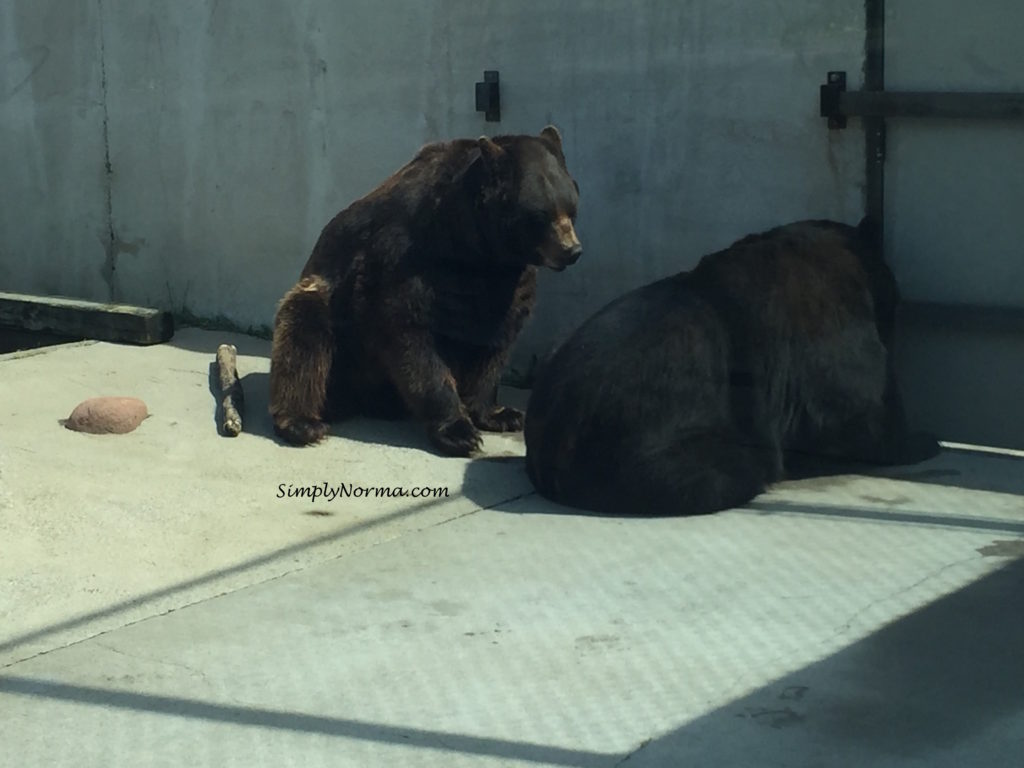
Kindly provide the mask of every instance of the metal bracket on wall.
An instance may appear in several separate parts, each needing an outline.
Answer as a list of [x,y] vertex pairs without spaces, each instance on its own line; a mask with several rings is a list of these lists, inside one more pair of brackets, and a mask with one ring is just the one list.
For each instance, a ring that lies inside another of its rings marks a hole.
[[501,118],[499,72],[495,70],[486,70],[484,74],[484,81],[475,83],[475,95],[476,111],[485,113],[485,121],[490,122],[499,122]]
[[842,111],[840,105],[840,95],[846,92],[847,87],[846,72],[840,71],[829,71],[827,77],[827,82],[820,86],[820,113],[822,117],[828,118],[828,128],[833,129],[845,129],[847,125],[847,117]]
[[848,117],[882,117],[977,119],[1024,119],[1024,93],[972,92],[901,92],[877,90],[847,91],[845,72],[833,71],[827,74],[827,82],[820,87],[820,114],[827,118],[830,130],[846,128]]

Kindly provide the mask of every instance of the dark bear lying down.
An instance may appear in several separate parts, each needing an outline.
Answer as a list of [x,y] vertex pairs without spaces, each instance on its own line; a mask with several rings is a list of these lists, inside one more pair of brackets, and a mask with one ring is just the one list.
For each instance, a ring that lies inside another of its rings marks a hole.
[[583,324],[558,350],[539,376],[528,405],[525,434],[529,477],[543,495],[562,504],[606,513],[699,514],[741,505],[784,476],[825,474],[851,463],[911,463],[935,454],[938,444],[928,436],[909,437],[889,355],[898,290],[892,274],[875,252],[865,222],[858,229],[824,220],[792,224],[741,240],[726,250],[704,257],[693,270],[659,281],[618,298]]
[[568,172],[558,131],[549,125],[539,136],[507,136],[431,144],[375,190],[341,212],[325,227],[295,287],[282,300],[275,319],[270,378],[270,409],[276,433],[290,444],[308,444],[326,435],[328,422],[359,414],[380,417],[413,417],[425,423],[433,443],[447,455],[467,455],[479,445],[480,429],[498,431],[522,429],[522,412],[493,405],[495,386],[511,347],[534,303],[537,266],[561,270],[578,259],[582,249],[574,230],[579,191]]

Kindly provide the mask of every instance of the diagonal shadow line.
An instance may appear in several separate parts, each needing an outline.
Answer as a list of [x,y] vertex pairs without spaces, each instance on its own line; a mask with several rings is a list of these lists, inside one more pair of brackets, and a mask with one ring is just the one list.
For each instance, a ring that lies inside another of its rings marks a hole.
[[[23,644],[37,640],[51,634],[74,628],[98,619],[106,618],[189,589],[216,581],[223,578],[241,573],[309,549],[356,534],[417,513],[436,505],[450,502],[462,494],[457,494],[451,497],[427,500],[382,516],[350,525],[342,530],[322,535],[218,570],[128,599],[104,608],[68,619],[4,640],[0,644],[0,653],[5,653]],[[3,666],[14,664],[17,660]]]
[[840,506],[833,507],[825,505],[788,502],[752,501],[736,511],[748,510],[764,514],[788,514],[811,515],[901,523],[1004,532],[1024,535],[1024,524],[1006,520],[944,515],[922,512],[913,512],[877,509],[864,507]]
[[1017,609],[1024,591],[1024,558],[1016,558],[986,574],[890,620],[844,648],[766,681],[763,685],[645,743],[625,764],[633,766],[730,766],[734,765],[897,766],[1019,766],[1021,735],[1024,731],[1024,710],[1021,705],[1024,674],[1019,651],[1024,641],[1024,613]]
[[204,720],[235,725],[317,734],[384,743],[579,768],[589,768],[622,757],[616,754],[564,748],[532,743],[381,724],[351,719],[336,718],[260,708],[229,706],[192,699],[137,693],[16,676],[0,675],[0,694],[54,700],[110,708]]

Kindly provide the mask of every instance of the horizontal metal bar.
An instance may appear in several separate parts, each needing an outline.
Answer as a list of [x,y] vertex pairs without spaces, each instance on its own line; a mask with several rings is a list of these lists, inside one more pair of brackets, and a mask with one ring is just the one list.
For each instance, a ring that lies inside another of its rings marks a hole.
[[838,113],[844,116],[915,117],[995,119],[1024,119],[1024,93],[944,92],[851,91],[838,92]]
[[897,317],[901,322],[917,325],[921,324],[948,328],[953,331],[975,332],[982,331],[988,332],[1007,333],[1015,335],[1024,334],[1024,306],[992,306],[914,301],[903,301],[897,307]]

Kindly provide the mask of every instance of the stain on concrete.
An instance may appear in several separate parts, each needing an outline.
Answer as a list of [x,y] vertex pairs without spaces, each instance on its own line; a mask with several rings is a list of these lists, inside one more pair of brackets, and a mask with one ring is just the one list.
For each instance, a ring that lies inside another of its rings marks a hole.
[[411,593],[407,590],[390,588],[371,592],[365,593],[365,597],[371,601],[390,602],[404,600],[411,598]]
[[462,603],[446,600],[437,600],[429,603],[429,606],[438,613],[445,616],[453,617],[462,614],[465,610],[466,606]]
[[789,700],[798,701],[803,700],[809,690],[809,687],[796,685],[798,686],[787,686],[778,697],[779,700]]
[[50,48],[45,45],[35,45],[14,52],[6,57],[5,64],[8,71],[7,81],[14,83],[7,92],[0,92],[0,103],[5,102],[17,95],[32,79],[35,74],[43,67],[50,55]]
[[752,720],[758,724],[777,729],[786,728],[802,724],[807,717],[788,707],[777,709],[757,707],[748,708],[736,717]]
[[908,503],[912,501],[909,497],[903,496],[895,496],[890,498],[871,495],[863,494],[859,497],[868,503],[877,504],[888,506],[897,506]]
[[1024,557],[1024,539],[1014,539],[1010,540],[995,540],[990,544],[976,549],[982,556],[989,557],[1006,557],[1015,558]]
[[928,469],[914,471],[894,473],[891,478],[910,481],[924,481],[945,479],[958,477],[962,474],[959,470],[949,469]]
[[585,655],[604,652],[613,651],[621,647],[622,641],[618,635],[610,634],[599,634],[597,635],[586,635],[575,638],[574,645],[576,651],[581,654]]

